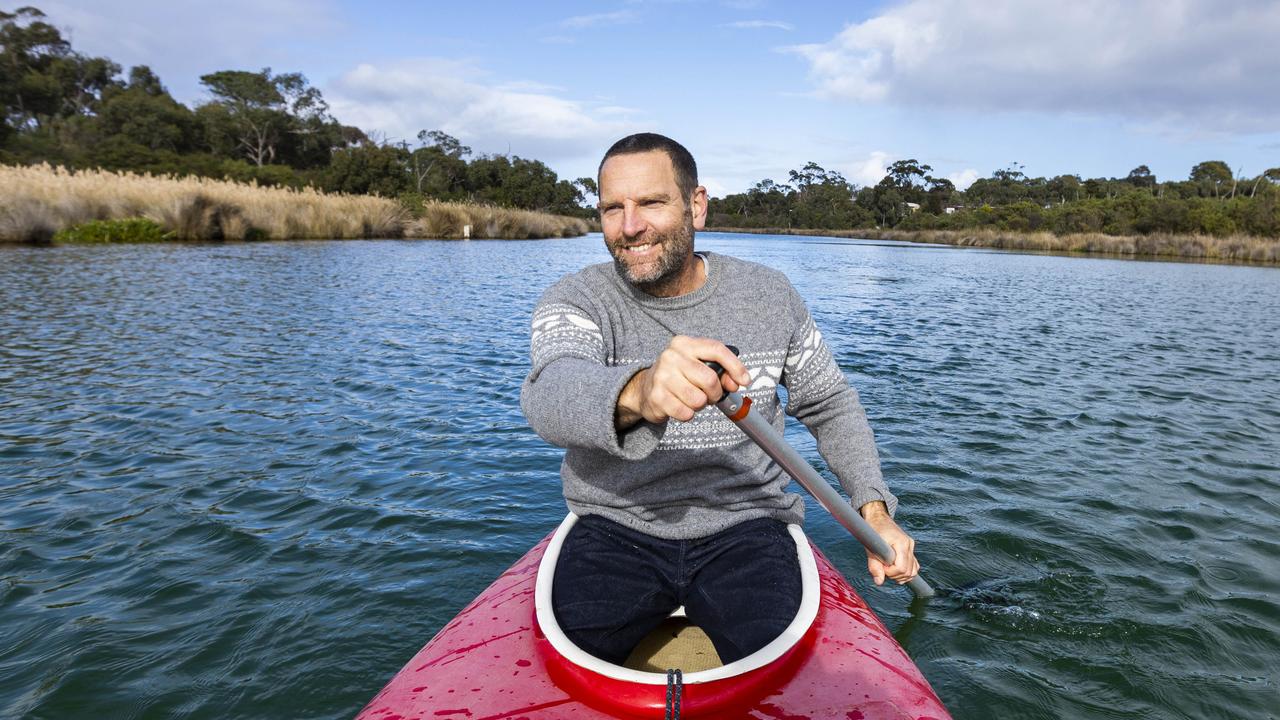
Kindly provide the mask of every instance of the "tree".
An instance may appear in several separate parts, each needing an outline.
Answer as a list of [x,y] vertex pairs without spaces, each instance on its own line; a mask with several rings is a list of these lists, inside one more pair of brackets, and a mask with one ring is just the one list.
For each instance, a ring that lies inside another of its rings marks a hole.
[[1125,181],[1137,188],[1151,189],[1157,185],[1157,179],[1146,165],[1141,165],[1131,170]]
[[421,130],[417,135],[421,146],[412,151],[409,157],[410,170],[414,178],[417,192],[424,193],[424,184],[434,170],[439,177],[436,185],[438,189],[437,195],[446,196],[453,188],[454,184],[465,176],[466,168],[465,157],[471,154],[471,148],[462,144],[458,139],[438,130]]
[[[933,168],[914,159],[906,159],[893,162],[887,169],[885,177],[871,189],[870,196],[864,199],[867,208],[875,217],[880,226],[893,227],[908,214],[906,203],[921,205],[925,203],[926,186],[937,180],[927,175]],[[946,192],[946,186],[938,185],[938,193]],[[948,181],[943,181],[949,185],[954,192],[954,186]]]
[[1222,187],[1233,180],[1233,174],[1227,164],[1222,161],[1207,161],[1198,164],[1192,168],[1190,175],[1190,181],[1196,184],[1201,190],[1201,196],[1207,196],[1211,193],[1214,198],[1220,197]]
[[947,205],[956,191],[954,184],[950,179],[929,177],[925,205],[928,212],[935,214],[943,214]]
[[[201,81],[217,98],[210,104],[217,107],[228,121],[236,146],[250,161],[262,166],[275,160],[278,147],[287,134],[306,135],[318,133],[325,125],[336,125],[328,116],[328,108],[318,89],[310,87],[305,77],[298,73],[272,75],[269,67],[256,73],[244,71],[221,71],[201,76]],[[211,119],[218,120],[217,113],[209,113]]]
[[172,98],[154,73],[146,65],[131,68],[128,86],[114,86],[104,92],[97,118],[98,131],[105,138],[118,137],[151,150],[168,150],[176,152],[184,152],[194,149],[195,116],[189,109]]
[[894,187],[909,195],[916,196],[923,193],[923,188],[929,179],[927,174],[934,169],[926,164],[920,164],[915,158],[893,162],[887,170],[887,178],[891,180]]
[[71,53],[70,46],[55,27],[43,21],[44,13],[32,7],[23,7],[13,13],[0,12],[0,104],[3,108],[5,124],[18,131],[39,125],[40,118],[53,115],[60,104],[60,89],[49,72],[54,61]]
[[597,183],[595,178],[587,177],[581,177],[572,182],[580,191],[584,197],[584,202],[587,195],[599,198],[599,193]]
[[1079,200],[1082,186],[1081,178],[1077,175],[1059,175],[1047,181],[1046,188],[1050,200],[1057,199],[1058,204],[1064,204],[1070,200]]
[[1274,184],[1280,184],[1280,167],[1275,168],[1271,168],[1265,171],[1256,178],[1251,189],[1249,197],[1255,197],[1258,186],[1263,180],[1267,180]]
[[92,114],[104,91],[115,84],[120,67],[108,59],[89,57],[76,53],[55,27],[44,21],[45,15],[34,7],[23,7],[12,13],[0,11],[0,117],[11,132],[38,131],[47,127],[52,120]]
[[892,227],[903,217],[906,200],[901,191],[893,181],[891,176],[885,176],[872,190],[870,201],[870,209],[875,215],[880,227]]
[[511,207],[567,214],[578,214],[581,209],[582,192],[570,182],[558,179],[556,173],[540,161],[502,155],[478,157],[466,166],[465,186],[470,199]]
[[[796,226],[833,229],[851,226],[859,212],[853,201],[854,188],[839,171],[825,169],[813,162],[809,162],[799,170],[789,171],[789,177],[795,188],[785,185],[775,185],[772,180],[765,181],[755,187],[749,195],[749,200],[772,206],[785,205],[785,226]],[[783,217],[783,212],[775,211],[780,221]],[[784,198],[786,202],[777,203]]]
[[374,194],[391,197],[398,196],[411,188],[410,179],[406,172],[407,151],[400,146],[368,142],[334,151],[330,164],[321,175],[324,190],[357,194]]

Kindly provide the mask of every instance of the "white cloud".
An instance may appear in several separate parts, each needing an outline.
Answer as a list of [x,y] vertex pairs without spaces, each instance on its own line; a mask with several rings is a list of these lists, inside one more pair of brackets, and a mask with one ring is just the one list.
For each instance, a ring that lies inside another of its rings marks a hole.
[[977,179],[982,176],[976,169],[967,168],[966,169],[948,174],[947,178],[953,183],[957,190],[965,190]]
[[613,12],[583,15],[566,18],[559,23],[562,27],[574,29],[581,29],[605,25],[611,26],[635,22],[637,18],[636,14],[630,10],[621,10]]
[[700,184],[704,186],[707,190],[708,196],[713,197],[725,197],[729,192],[726,185],[716,178],[712,177],[699,178]]
[[788,48],[808,60],[819,95],[844,100],[994,111],[1069,112],[1118,116],[1168,127],[1192,125],[1208,131],[1271,131],[1280,120],[1280,55],[1275,52],[1275,38],[1280,36],[1280,4],[1270,0],[1241,0],[1225,3],[1208,0],[1078,0],[1069,4],[1050,0],[996,0],[978,5],[962,0],[909,0],[862,22],[851,24],[827,42]]
[[845,166],[849,170],[845,173],[848,180],[859,186],[873,186],[880,182],[886,175],[888,166],[897,159],[888,153],[881,151],[874,151],[864,159]]
[[794,26],[788,23],[781,21],[759,20],[750,20],[746,21],[738,21],[730,23],[726,26],[737,29],[778,29],[788,31],[794,30]]
[[388,139],[413,141],[420,129],[439,129],[455,136],[479,152],[508,152],[545,161],[599,154],[608,143],[626,133],[629,127],[619,107],[602,108],[557,96],[548,86],[526,83],[492,83],[475,67],[459,61],[427,58],[382,65],[362,64],[346,73],[323,90],[335,116],[364,130],[384,132]]
[[567,89],[562,86],[532,81],[509,81],[494,86],[494,89],[502,91],[533,93],[550,94],[559,92],[563,92]]
[[595,108],[595,114],[603,116],[626,117],[634,116],[640,112],[638,109],[624,106],[604,105]]

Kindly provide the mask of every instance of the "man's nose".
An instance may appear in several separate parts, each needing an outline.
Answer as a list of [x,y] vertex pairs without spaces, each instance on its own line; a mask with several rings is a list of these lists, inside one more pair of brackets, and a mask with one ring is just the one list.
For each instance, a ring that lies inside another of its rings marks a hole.
[[646,227],[645,222],[641,219],[638,206],[631,203],[626,203],[623,208],[623,232],[626,237],[634,237],[641,233]]

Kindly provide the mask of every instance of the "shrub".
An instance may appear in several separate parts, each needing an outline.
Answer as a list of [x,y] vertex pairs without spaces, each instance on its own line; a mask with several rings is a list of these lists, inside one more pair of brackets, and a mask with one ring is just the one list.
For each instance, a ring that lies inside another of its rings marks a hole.
[[59,231],[53,235],[53,242],[58,243],[124,243],[157,242],[169,240],[174,237],[173,233],[167,232],[158,223],[146,218],[129,218],[116,220],[94,220],[69,227]]

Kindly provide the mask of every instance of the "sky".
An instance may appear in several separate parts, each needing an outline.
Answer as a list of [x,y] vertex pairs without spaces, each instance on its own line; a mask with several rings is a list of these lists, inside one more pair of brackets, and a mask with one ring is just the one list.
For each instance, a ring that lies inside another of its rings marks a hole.
[[82,53],[107,56],[124,67],[149,64],[177,99],[192,105],[209,100],[198,76],[225,69],[301,72],[323,93],[335,118],[388,142],[415,141],[419,129],[442,129],[480,153],[505,153],[544,161],[563,178],[594,176],[598,160],[613,141],[631,132],[656,131],[677,139],[695,154],[702,182],[714,197],[745,190],[765,178],[786,182],[788,171],[813,161],[859,185],[876,184],[893,161],[914,158],[961,186],[1012,166],[1031,176],[1122,177],[1144,164],[1161,180],[1185,179],[1196,162],[1222,160],[1246,177],[1280,165],[1280,2],[1273,0],[910,0],[795,3],[775,0],[621,0],[522,2],[357,2],[346,0],[222,0],[210,4],[167,0],[32,0]]

